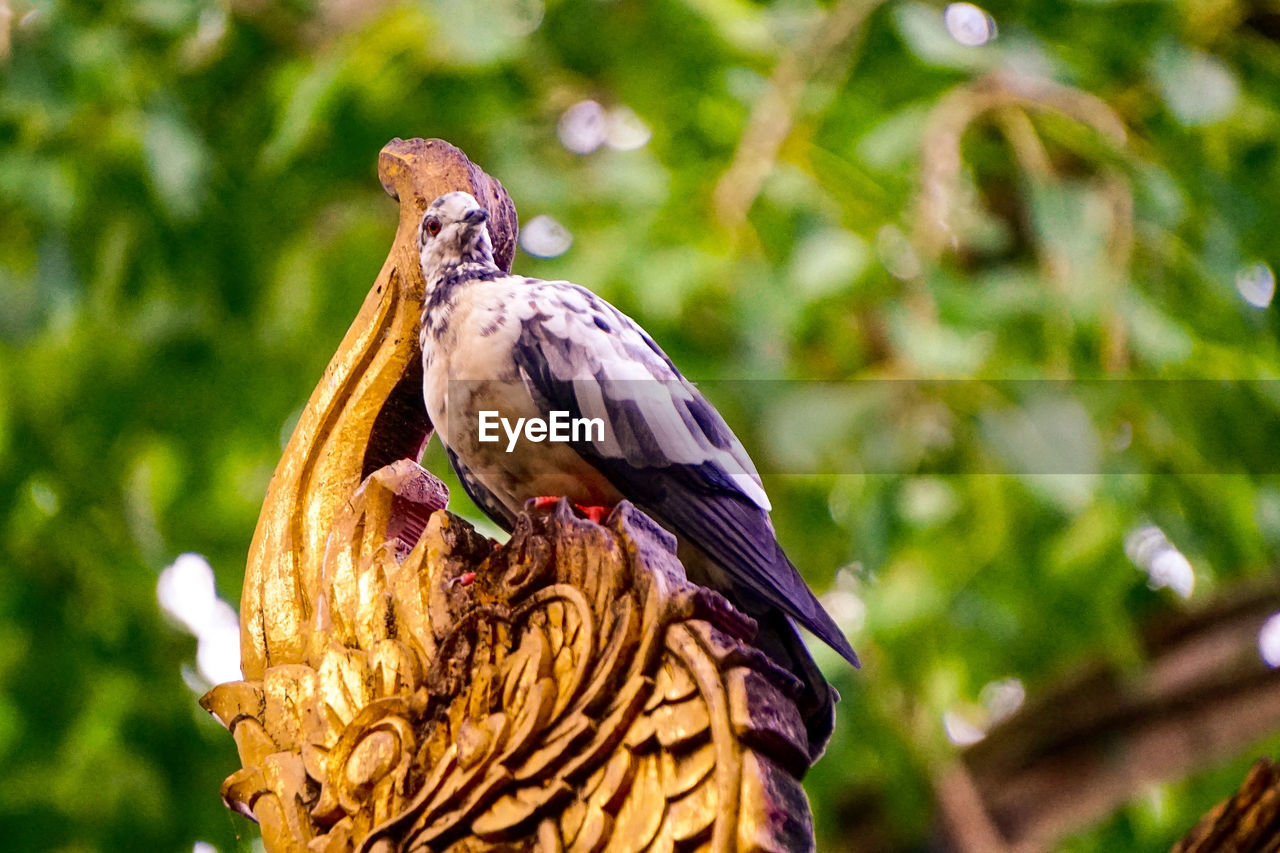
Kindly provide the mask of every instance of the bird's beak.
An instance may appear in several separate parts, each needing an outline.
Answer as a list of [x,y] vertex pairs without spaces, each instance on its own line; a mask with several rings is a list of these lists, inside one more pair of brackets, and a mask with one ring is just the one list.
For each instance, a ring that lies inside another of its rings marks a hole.
[[488,221],[488,212],[482,208],[475,208],[470,210],[462,217],[462,221],[467,224],[474,227]]

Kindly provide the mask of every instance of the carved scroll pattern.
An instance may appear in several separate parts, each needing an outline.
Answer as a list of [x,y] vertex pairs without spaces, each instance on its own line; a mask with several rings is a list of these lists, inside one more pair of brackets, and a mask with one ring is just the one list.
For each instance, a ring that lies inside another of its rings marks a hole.
[[788,678],[743,643],[751,625],[717,597],[686,583],[670,537],[625,503],[603,527],[575,517],[563,502],[551,515],[523,516],[510,544],[500,549],[449,513],[435,512],[411,552],[387,535],[407,483],[430,475],[403,461],[373,474],[339,516],[325,553],[323,589],[309,641],[315,663],[269,667],[261,680],[221,685],[203,703],[233,732],[244,767],[224,783],[227,805],[260,822],[269,851],[432,851],[806,850],[812,845],[807,801],[797,779],[807,765],[804,729],[790,699]]

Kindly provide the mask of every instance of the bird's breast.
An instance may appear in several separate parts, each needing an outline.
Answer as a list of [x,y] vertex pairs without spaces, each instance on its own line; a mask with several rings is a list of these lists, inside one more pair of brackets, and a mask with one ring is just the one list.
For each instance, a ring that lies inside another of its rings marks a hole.
[[474,396],[481,402],[488,396],[495,404],[503,402],[504,386],[520,385],[512,357],[512,350],[519,335],[519,325],[505,308],[513,297],[509,287],[487,282],[477,282],[460,290],[448,313],[448,320],[433,338],[423,332],[424,402],[435,429],[446,446],[453,447],[451,437],[455,430],[465,424],[466,402]]
[[518,287],[495,283],[478,283],[460,293],[448,322],[434,341],[424,340],[424,403],[441,440],[489,491],[513,512],[518,511],[530,497],[564,496],[581,505],[614,505],[622,498],[618,491],[566,441],[531,440],[527,428],[531,420],[547,420],[550,415],[536,404],[515,365],[513,351],[521,334],[521,320],[510,307],[521,303]]

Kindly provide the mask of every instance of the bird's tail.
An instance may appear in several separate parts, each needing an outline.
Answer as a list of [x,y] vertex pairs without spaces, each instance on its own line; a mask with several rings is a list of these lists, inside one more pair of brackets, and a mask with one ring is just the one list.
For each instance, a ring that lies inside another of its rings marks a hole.
[[779,605],[802,626],[836,651],[856,668],[860,668],[860,661],[844,633],[801,577],[798,571],[778,544],[772,573],[776,578],[788,574],[793,580],[789,596]]
[[814,661],[791,619],[779,610],[755,615],[758,627],[755,645],[775,663],[799,679],[801,687],[796,704],[806,729],[811,763],[816,762],[825,750],[833,731],[835,718],[835,704],[839,699],[839,694],[826,680]]
[[796,622],[829,645],[856,667],[860,665],[857,655],[839,627],[825,610],[776,541],[774,562],[765,572],[755,567],[733,569],[720,566],[698,547],[681,538],[680,556],[692,581],[724,592],[736,607],[754,619],[759,627],[754,645],[781,668],[792,674],[801,684],[801,692],[796,702],[809,736],[811,757],[815,762],[825,749],[834,728],[834,706],[840,695],[827,682],[798,633]]

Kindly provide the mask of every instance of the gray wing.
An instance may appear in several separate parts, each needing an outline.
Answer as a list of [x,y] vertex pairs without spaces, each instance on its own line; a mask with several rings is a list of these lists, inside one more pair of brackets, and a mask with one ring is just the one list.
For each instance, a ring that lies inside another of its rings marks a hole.
[[734,589],[757,608],[763,603],[787,613],[857,666],[856,653],[778,545],[768,514],[770,505],[754,465],[721,416],[634,321],[583,288],[566,282],[533,282],[531,297],[521,311],[522,329],[512,355],[531,394],[544,411],[564,410],[572,417],[601,418],[605,425],[603,437],[574,442],[572,447],[603,474],[617,490],[665,526],[703,551],[727,574]]

